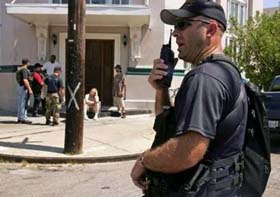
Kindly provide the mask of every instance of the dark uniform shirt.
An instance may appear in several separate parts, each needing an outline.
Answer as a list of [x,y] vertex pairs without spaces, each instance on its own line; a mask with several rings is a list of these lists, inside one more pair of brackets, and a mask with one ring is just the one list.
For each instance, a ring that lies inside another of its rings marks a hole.
[[48,86],[47,93],[58,93],[59,89],[64,87],[63,84],[62,79],[56,76],[56,75],[53,75],[49,76],[49,77],[45,79],[45,84]]
[[20,86],[24,86],[24,84],[23,80],[25,79],[29,79],[29,70],[26,68],[19,68],[21,69],[17,71],[17,80]]
[[210,145],[206,154],[206,157],[216,160],[230,156],[241,151],[244,141],[246,122],[247,121],[245,116],[247,107],[247,102],[245,96],[243,100],[243,104],[240,103],[228,122],[224,124],[220,124],[227,114],[232,111],[234,105],[240,93],[241,81],[240,76],[236,69],[233,66],[220,64],[213,62],[205,62],[195,68],[186,75],[176,97],[175,104],[175,112],[177,125],[176,134],[179,135],[192,131],[198,132],[202,135],[210,139]]

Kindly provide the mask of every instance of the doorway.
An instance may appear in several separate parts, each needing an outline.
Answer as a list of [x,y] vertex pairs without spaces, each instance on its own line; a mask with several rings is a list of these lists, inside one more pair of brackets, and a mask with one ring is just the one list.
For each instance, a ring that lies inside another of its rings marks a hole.
[[85,90],[87,94],[93,87],[97,88],[100,100],[104,106],[112,106],[113,102],[112,91],[113,84],[114,64],[114,44],[115,44],[114,40],[106,40],[86,39],[86,51],[85,74]]

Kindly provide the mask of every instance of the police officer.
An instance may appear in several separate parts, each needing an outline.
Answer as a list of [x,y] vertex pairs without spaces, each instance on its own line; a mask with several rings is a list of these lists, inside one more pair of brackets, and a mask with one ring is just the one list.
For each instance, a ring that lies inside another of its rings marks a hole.
[[23,58],[25,59],[22,59],[22,65],[21,65],[16,73],[16,79],[18,84],[17,89],[18,93],[17,108],[18,112],[17,117],[17,123],[29,124],[33,123],[31,121],[27,119],[27,103],[29,96],[33,94],[29,81],[29,71],[27,67],[29,66],[30,62],[27,58]]
[[34,98],[33,108],[33,112],[32,116],[35,117],[39,117],[38,112],[41,100],[41,92],[42,88],[44,85],[43,77],[42,72],[42,65],[40,63],[36,63],[34,66],[33,78],[32,83],[32,87]]
[[62,71],[61,67],[56,67],[55,66],[53,75],[49,76],[45,81],[45,83],[47,87],[46,108],[46,115],[45,113],[46,119],[46,125],[51,125],[51,116],[53,116],[53,123],[52,125],[54,126],[59,124],[59,112],[61,108],[61,103],[63,103],[65,94],[62,79],[60,78]]
[[[155,148],[147,150],[138,158],[131,172],[131,177],[135,185],[142,189],[148,196],[225,196],[240,196],[240,186],[242,178],[241,170],[242,166],[242,157],[241,153],[244,140],[247,111],[247,104],[245,96],[238,105],[236,109],[238,116],[228,117],[240,94],[242,88],[239,72],[231,65],[226,66],[217,61],[213,61],[213,57],[220,56],[226,58],[222,49],[222,37],[227,27],[227,23],[223,8],[215,2],[207,0],[197,0],[195,1],[186,1],[179,9],[169,10],[165,9],[161,11],[161,19],[164,23],[175,26],[173,35],[176,39],[180,59],[192,63],[193,68],[185,77],[175,99],[174,114],[176,122],[174,130],[174,136]],[[163,106],[170,106],[168,89],[158,85],[157,81],[167,75],[167,67],[161,59],[156,59],[151,73],[148,80],[156,92],[156,114],[158,119],[163,112]],[[149,181],[143,178],[149,170],[161,175],[156,178],[152,177]],[[161,124],[168,132],[170,128]],[[157,187],[154,193],[150,191]]]

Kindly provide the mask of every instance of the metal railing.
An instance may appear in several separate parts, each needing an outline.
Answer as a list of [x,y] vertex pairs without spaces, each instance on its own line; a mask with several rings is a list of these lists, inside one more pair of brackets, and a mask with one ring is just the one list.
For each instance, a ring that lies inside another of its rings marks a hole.
[[[143,5],[148,6],[149,4],[149,0],[86,0],[86,3],[89,4],[95,4],[112,5]],[[68,4],[68,1],[70,0],[49,0],[48,2],[51,4]],[[15,4],[17,0],[11,0],[10,4]]]
[[[86,0],[86,3],[89,4],[105,4],[122,5],[148,5],[149,0]],[[68,0],[52,0],[52,3],[57,4],[67,4],[68,2]]]

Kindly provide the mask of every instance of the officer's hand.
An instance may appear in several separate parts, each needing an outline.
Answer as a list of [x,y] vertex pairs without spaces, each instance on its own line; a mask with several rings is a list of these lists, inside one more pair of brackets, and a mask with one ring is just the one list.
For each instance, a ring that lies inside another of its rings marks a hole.
[[144,166],[142,164],[140,160],[141,159],[138,159],[135,164],[132,170],[130,175],[134,184],[138,187],[144,191],[148,189],[149,182],[144,180],[143,178],[146,172],[146,170]]
[[159,59],[155,59],[153,63],[154,63],[153,68],[149,76],[148,81],[150,83],[152,87],[156,89],[157,90],[162,88],[157,84],[157,80],[159,80],[163,78],[163,77],[167,75],[167,71],[166,71],[168,67],[169,66],[165,65],[163,60]]
[[32,95],[34,93],[32,92],[34,91],[30,90],[28,91],[29,95]]

